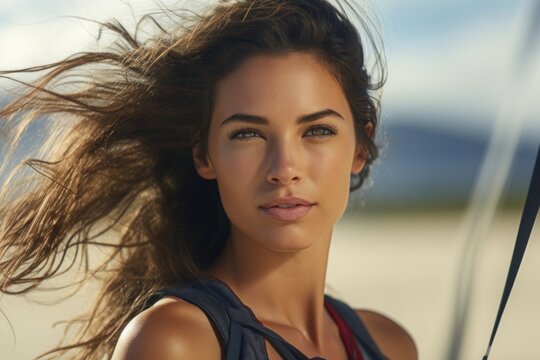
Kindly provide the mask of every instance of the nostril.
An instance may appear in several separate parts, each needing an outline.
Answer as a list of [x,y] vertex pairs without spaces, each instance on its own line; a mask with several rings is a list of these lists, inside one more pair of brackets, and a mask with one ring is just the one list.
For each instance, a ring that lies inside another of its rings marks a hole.
[[272,183],[276,183],[274,184],[281,183],[286,184],[295,183],[299,182],[300,178],[299,177],[295,177],[286,179],[282,179],[274,177],[270,179],[271,184]]

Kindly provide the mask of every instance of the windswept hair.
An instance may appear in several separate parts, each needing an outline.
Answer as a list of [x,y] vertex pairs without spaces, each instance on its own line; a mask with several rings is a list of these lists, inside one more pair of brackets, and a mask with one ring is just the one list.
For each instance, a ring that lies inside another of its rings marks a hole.
[[[122,329],[142,309],[149,294],[166,284],[195,279],[215,260],[225,245],[230,225],[221,203],[215,180],[203,180],[195,170],[191,148],[200,147],[202,157],[206,155],[209,127],[217,82],[254,55],[284,55],[296,52],[311,53],[328,68],[343,88],[353,114],[357,141],[364,145],[367,161],[365,169],[351,190],[359,188],[377,156],[377,148],[373,140],[379,117],[379,107],[375,91],[380,89],[385,79],[385,69],[378,32],[362,11],[345,1],[346,7],[356,15],[358,26],[354,26],[342,5],[336,7],[324,0],[222,0],[198,14],[188,10],[163,10],[175,16],[174,26],[163,26],[155,15],[142,17],[132,34],[117,21],[101,23],[101,27],[115,35],[117,40],[105,51],[77,53],[62,61],[46,65],[0,72],[1,76],[22,84],[23,91],[0,110],[0,125],[3,129],[7,155],[0,170],[6,168],[23,133],[37,120],[43,120],[50,130],[46,159],[30,159],[23,162],[39,174],[31,187],[24,188],[18,177],[23,165],[11,171],[2,186],[0,196],[0,292],[7,294],[23,294],[39,287],[44,281],[65,273],[79,261],[79,272],[87,279],[98,279],[103,285],[90,312],[77,321],[79,332],[75,340],[40,356],[57,358],[61,354],[80,359],[100,359],[111,356]],[[108,257],[96,266],[89,266],[90,250],[95,247],[108,249]],[[43,73],[33,84],[17,79],[17,73]],[[141,29],[149,25],[157,32],[141,41]],[[373,67],[367,63],[365,50],[368,44],[373,51]],[[367,133],[367,123],[372,123],[373,133]]]

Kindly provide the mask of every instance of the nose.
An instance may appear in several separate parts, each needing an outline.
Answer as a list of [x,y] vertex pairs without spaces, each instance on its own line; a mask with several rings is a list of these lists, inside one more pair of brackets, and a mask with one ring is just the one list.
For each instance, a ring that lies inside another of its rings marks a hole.
[[266,178],[270,183],[275,184],[288,185],[300,182],[303,177],[300,164],[300,156],[299,151],[289,144],[282,143],[280,144],[276,144],[270,149],[270,153],[268,157],[270,166],[268,170]]

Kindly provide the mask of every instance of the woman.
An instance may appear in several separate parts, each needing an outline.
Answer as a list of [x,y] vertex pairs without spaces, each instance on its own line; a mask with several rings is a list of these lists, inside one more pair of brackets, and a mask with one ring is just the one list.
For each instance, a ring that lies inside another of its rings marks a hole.
[[[116,51],[79,54],[64,61],[22,71],[49,71],[30,91],[1,110],[0,115],[25,127],[40,115],[55,114],[59,130],[69,117],[72,126],[57,138],[53,161],[30,160],[29,164],[52,179],[1,208],[1,290],[6,293],[19,293],[31,290],[58,272],[67,251],[73,246],[87,258],[89,245],[115,247],[109,259],[96,269],[86,269],[86,274],[105,273],[103,292],[81,331],[76,343],[53,350],[52,355],[78,349],[77,358],[148,359],[304,359],[318,357],[330,359],[417,359],[416,348],[409,334],[395,322],[379,314],[360,310],[354,312],[344,303],[324,295],[326,265],[333,227],[345,210],[349,192],[360,187],[378,151],[373,141],[378,119],[377,102],[369,92],[382,86],[367,73],[361,38],[349,19],[324,0],[252,0],[248,1],[221,1],[202,15],[186,16],[176,30],[166,31],[143,42],[130,34],[119,24],[104,24],[125,40]],[[121,232],[113,243],[98,242],[93,239],[111,228]],[[79,87],[58,81],[76,75]],[[98,234],[89,234],[96,225],[106,225]],[[366,26],[367,40],[375,43]]]

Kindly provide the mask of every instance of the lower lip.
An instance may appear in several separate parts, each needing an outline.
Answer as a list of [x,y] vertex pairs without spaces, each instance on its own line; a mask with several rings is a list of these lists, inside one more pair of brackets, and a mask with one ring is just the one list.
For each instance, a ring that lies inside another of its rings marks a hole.
[[296,205],[298,206],[287,208],[272,207],[270,208],[260,208],[266,213],[277,220],[286,221],[295,221],[300,219],[306,215],[311,209],[313,205]]

